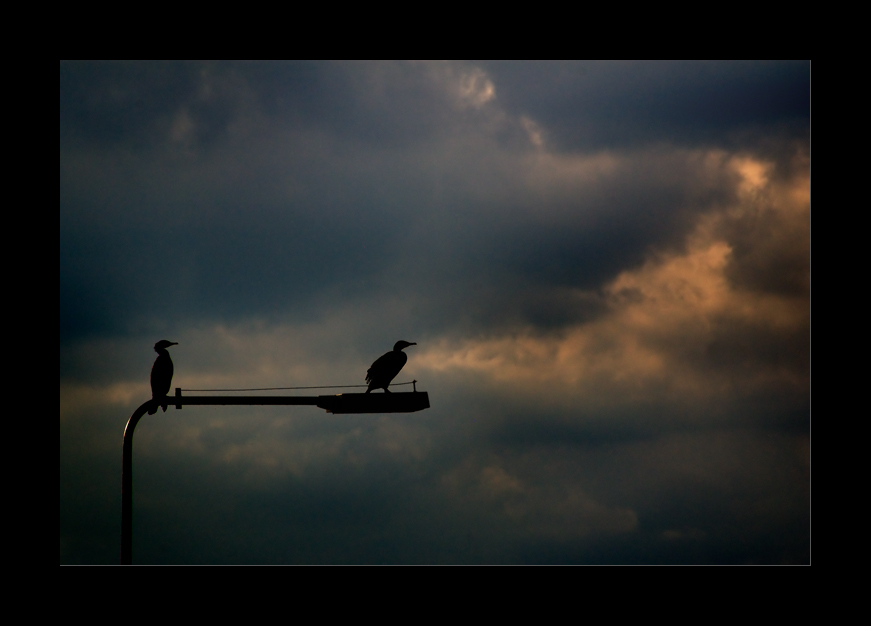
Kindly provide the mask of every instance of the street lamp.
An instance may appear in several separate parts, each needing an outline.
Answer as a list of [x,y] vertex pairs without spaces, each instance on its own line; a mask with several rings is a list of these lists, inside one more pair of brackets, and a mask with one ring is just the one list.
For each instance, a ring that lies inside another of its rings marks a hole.
[[160,404],[174,404],[176,409],[181,409],[185,405],[309,405],[316,406],[334,414],[389,413],[410,413],[430,408],[428,393],[415,390],[417,381],[413,381],[415,391],[386,393],[360,393],[314,396],[183,396],[181,388],[175,388],[175,396],[149,400],[134,411],[125,428],[123,440],[122,467],[121,564],[132,564],[132,459],[134,430],[141,417]]

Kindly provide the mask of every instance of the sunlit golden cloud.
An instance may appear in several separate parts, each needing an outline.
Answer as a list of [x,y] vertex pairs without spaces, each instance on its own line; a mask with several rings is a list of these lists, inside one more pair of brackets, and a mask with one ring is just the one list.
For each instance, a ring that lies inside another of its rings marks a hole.
[[[700,218],[683,251],[655,254],[640,268],[624,271],[602,290],[609,310],[602,318],[548,335],[520,330],[510,335],[457,341],[445,339],[439,345],[422,348],[417,366],[439,372],[474,371],[513,392],[535,394],[551,391],[562,393],[571,402],[617,402],[655,398],[664,394],[712,398],[729,391],[736,382],[751,385],[780,378],[798,384],[806,379],[806,371],[769,371],[762,366],[753,370],[720,372],[703,366],[707,348],[716,341],[724,322],[786,333],[802,333],[809,323],[809,304],[806,294],[797,298],[743,289],[732,284],[728,275],[734,247],[724,236],[723,223],[753,212],[773,215],[785,229],[799,239],[788,244],[802,247],[808,213],[808,178],[801,173],[787,184],[771,184],[767,176],[770,165],[745,157],[726,159],[719,153],[708,160],[738,172],[738,204]],[[759,194],[769,194],[768,202],[759,207]]]

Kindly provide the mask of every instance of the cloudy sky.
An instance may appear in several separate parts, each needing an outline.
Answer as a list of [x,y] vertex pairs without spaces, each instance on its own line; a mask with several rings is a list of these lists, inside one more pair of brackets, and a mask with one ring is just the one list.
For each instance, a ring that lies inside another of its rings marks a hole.
[[60,63],[60,563],[118,563],[122,432],[131,412],[150,397],[149,376],[156,340],[173,340],[174,385],[186,389],[363,384],[367,367],[399,339],[416,342],[398,382],[416,378],[433,408],[412,414],[334,416],[314,407],[189,407],[145,417],[137,428],[134,461],[134,563],[808,563],[810,559],[810,63],[465,63]]

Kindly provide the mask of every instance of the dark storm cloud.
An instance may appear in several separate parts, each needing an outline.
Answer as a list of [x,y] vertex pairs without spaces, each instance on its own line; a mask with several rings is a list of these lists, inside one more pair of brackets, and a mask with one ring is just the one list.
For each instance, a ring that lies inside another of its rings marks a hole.
[[532,116],[548,131],[548,138],[560,149],[584,151],[660,142],[689,146],[731,145],[747,133],[757,134],[759,139],[773,131],[802,139],[806,137],[810,116],[810,74],[808,61],[789,62],[681,62],[491,63],[485,65],[499,87],[500,101],[513,113]]
[[[611,180],[545,197],[516,183],[532,147],[505,143],[499,138],[521,130],[457,94],[455,83],[481,89],[488,84],[483,75],[442,66],[325,64],[72,64],[61,65],[61,335],[65,338],[103,330],[126,332],[143,321],[177,314],[241,317],[254,311],[302,314],[313,296],[331,284],[353,293],[380,288],[415,293],[411,285],[378,285],[375,276],[396,265],[423,268],[417,279],[439,284],[447,298],[461,298],[479,283],[494,284],[498,295],[522,280],[594,290],[625,268],[639,264],[653,246],[680,245],[696,213],[722,203],[728,194],[726,186],[705,187],[702,197],[688,185],[696,175],[692,165],[665,154],[639,156]],[[633,101],[653,102],[654,112],[670,111],[668,103],[704,99],[715,86],[741,99],[761,84],[776,94],[797,80],[797,66],[668,65],[566,66],[495,65],[500,106],[512,107],[520,85],[540,70],[548,89],[529,89],[533,103],[549,103],[554,113],[543,116],[543,126],[566,138],[561,121],[594,123],[603,111],[636,131],[632,144],[663,140],[640,131],[662,125],[639,115]],[[697,106],[689,103],[678,118],[680,128],[712,125]],[[772,122],[765,105],[746,104],[740,122]],[[592,113],[564,103],[594,91]],[[446,138],[465,136],[464,153],[445,153]],[[590,72],[609,89],[588,88]],[[507,318],[524,317],[523,308],[507,311]],[[621,146],[623,134],[602,130]],[[780,103],[778,114],[790,117],[793,110]],[[766,101],[776,96],[754,94]]]
[[61,63],[61,138],[115,145],[134,145],[139,148],[153,147],[182,129],[177,127],[180,119],[188,118],[196,146],[206,149],[232,130],[232,126],[247,115],[257,114],[295,126],[303,126],[374,147],[414,145],[432,138],[449,126],[462,124],[475,114],[456,115],[455,98],[443,88],[443,79],[452,73],[450,67],[419,64],[303,63],[111,63]]
[[416,341],[400,379],[417,379],[430,394],[432,409],[412,415],[331,416],[315,410],[171,409],[144,420],[137,431],[134,560],[155,563],[674,563],[808,562],[809,362],[809,72],[807,63],[491,63],[64,63],[60,68],[61,562],[116,562],[120,435],[127,417],[146,398],[155,340],[174,340],[175,386],[191,389],[362,383],[369,364],[398,340]]
[[391,133],[414,144],[416,123],[427,129],[441,102],[428,96],[436,89],[429,80],[429,93],[400,80],[414,72],[394,66],[358,72],[387,87],[372,103],[362,97],[357,68],[350,66],[138,64],[61,65],[61,334],[66,338],[103,329],[123,333],[135,319],[210,312],[222,316],[304,308],[304,301],[320,288],[340,281],[347,290],[371,289],[368,280],[396,258],[415,211],[413,181],[397,181],[403,173],[400,155],[381,156],[382,169],[371,172],[357,142],[390,142]]
[[[459,74],[464,67],[426,64],[223,63],[114,63],[62,63],[60,69],[61,137],[116,144],[155,145],[170,133],[180,111],[191,117],[198,141],[207,144],[221,136],[234,121],[252,107],[266,116],[316,128],[368,145],[413,145],[480,116],[472,106],[458,114],[450,93],[442,88],[444,77]],[[582,151],[660,143],[687,145],[726,145],[746,131],[786,130],[789,136],[805,139],[810,115],[810,75],[808,61],[787,62],[650,62],[486,63],[482,65],[498,86],[498,101],[510,114],[531,116],[541,125],[555,146]],[[473,71],[466,80],[476,79]]]
[[224,136],[232,123],[245,112],[247,91],[244,82],[233,72],[212,64],[193,63],[91,62],[68,62],[60,65],[60,130],[61,142],[93,144],[130,150],[148,150],[159,146],[168,138],[180,138],[185,119],[189,120],[193,142],[199,147],[207,147]]

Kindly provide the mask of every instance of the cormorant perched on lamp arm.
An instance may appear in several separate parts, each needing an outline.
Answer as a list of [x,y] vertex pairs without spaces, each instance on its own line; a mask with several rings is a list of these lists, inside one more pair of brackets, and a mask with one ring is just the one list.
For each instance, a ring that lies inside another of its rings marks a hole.
[[394,346],[393,351],[387,353],[377,359],[372,365],[367,372],[366,382],[369,383],[366,393],[370,393],[373,389],[383,388],[386,393],[390,393],[388,387],[390,383],[400,371],[407,361],[407,356],[402,350],[409,346],[418,344],[412,342],[408,342],[400,340]]
[[155,414],[159,404],[165,413],[167,409],[167,403],[165,399],[170,389],[174,370],[173,363],[167,350],[168,346],[177,345],[177,342],[172,342],[165,340],[161,340],[155,344],[154,349],[158,354],[151,371],[151,384],[154,404],[148,411],[149,416]]

